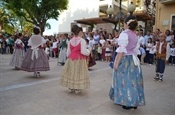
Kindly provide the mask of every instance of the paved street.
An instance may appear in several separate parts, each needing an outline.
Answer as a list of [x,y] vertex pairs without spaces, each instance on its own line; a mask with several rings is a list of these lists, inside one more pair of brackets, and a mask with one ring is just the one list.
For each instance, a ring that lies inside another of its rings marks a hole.
[[97,62],[97,65],[91,68],[90,74],[91,84],[91,88],[83,92],[79,95],[73,94],[69,94],[67,88],[60,86],[59,82],[60,74],[64,66],[57,66],[57,59],[51,58],[49,61],[51,70],[47,72],[41,72],[42,77],[38,78],[33,78],[33,73],[25,72],[20,70],[16,70],[8,65],[11,55],[0,55],[0,115],[175,115],[175,66],[171,66],[167,65],[166,68],[163,82],[156,82],[153,80],[155,67],[154,65],[142,65],[142,68],[144,80],[144,84],[146,100],[146,106],[140,107],[136,110],[124,110],[119,106],[114,105],[112,101],[109,99],[108,94],[111,85],[112,69],[108,68],[108,63],[104,62]]

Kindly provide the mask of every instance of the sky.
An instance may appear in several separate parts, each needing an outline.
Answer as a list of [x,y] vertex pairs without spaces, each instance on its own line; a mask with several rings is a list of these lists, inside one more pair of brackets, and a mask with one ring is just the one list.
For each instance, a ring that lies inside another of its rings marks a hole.
[[58,33],[58,20],[52,19],[50,19],[46,22],[49,23],[51,25],[51,29],[48,29],[46,28],[43,34],[44,35],[53,35]]

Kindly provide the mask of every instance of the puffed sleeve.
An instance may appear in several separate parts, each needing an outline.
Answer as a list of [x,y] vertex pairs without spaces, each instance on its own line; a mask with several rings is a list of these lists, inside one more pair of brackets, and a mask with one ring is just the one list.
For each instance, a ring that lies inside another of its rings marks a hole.
[[42,36],[42,44],[45,44],[46,42],[46,41]]
[[88,56],[90,54],[90,50],[88,49],[87,49],[86,45],[87,47],[86,42],[83,38],[81,41],[81,54]]
[[166,51],[167,49],[166,54],[166,60],[168,60],[170,56],[170,46],[168,42],[167,44]]
[[126,47],[128,44],[128,35],[125,33],[121,33],[118,39],[118,43],[119,47],[117,48],[116,52],[121,53],[127,53]]
[[140,55],[141,53],[139,49],[140,48],[140,44],[138,40],[136,47],[135,46],[134,51],[135,55]]
[[71,52],[70,47],[70,42],[68,42],[67,49],[67,58]]
[[32,36],[31,36],[28,41],[28,46],[31,46],[31,40]]

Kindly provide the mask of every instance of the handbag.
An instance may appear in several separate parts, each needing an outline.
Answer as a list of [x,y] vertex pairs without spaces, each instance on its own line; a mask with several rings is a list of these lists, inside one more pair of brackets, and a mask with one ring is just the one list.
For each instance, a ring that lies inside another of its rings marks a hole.
[[109,65],[113,70],[113,65],[114,65],[112,61],[109,63]]

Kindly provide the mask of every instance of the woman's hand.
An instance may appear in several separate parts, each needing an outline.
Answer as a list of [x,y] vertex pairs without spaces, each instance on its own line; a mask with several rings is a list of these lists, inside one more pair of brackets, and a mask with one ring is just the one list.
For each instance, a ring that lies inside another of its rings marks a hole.
[[117,70],[118,68],[118,64],[115,64],[114,66],[114,70]]

